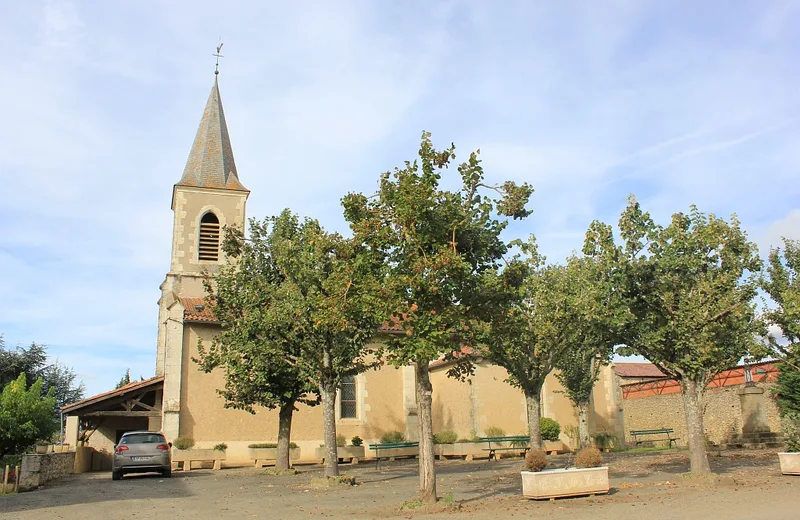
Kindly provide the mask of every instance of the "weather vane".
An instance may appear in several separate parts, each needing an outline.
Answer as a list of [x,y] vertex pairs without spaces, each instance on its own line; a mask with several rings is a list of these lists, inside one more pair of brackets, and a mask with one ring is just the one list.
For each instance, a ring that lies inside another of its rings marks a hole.
[[215,75],[219,74],[218,68],[219,64],[219,58],[224,57],[224,56],[220,54],[222,48],[224,44],[221,42],[221,38],[220,37],[220,42],[218,46],[216,48],[216,53],[211,56],[216,56]]

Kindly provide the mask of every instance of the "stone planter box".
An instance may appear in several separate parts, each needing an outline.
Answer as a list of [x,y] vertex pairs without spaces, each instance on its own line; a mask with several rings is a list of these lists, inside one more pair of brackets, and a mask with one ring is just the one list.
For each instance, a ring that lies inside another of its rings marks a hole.
[[[357,464],[359,460],[363,460],[365,456],[365,446],[346,446],[337,448],[337,455],[340,460],[345,459]],[[325,455],[325,447],[319,447],[315,449],[315,458],[324,461]]]
[[549,454],[556,453],[561,453],[570,451],[564,444],[561,440],[557,441],[543,441],[543,450]]
[[[255,467],[259,467],[267,464],[268,461],[273,464],[277,457],[277,448],[248,448],[248,458],[254,460]],[[289,453],[290,462],[300,458],[300,448],[290,448]]]
[[53,445],[41,445],[37,444],[35,447],[35,453],[38,454],[44,454],[51,453],[53,449]]
[[70,447],[69,444],[64,444],[62,445],[55,445],[54,448],[54,452],[57,453],[65,453],[70,451]]
[[435,454],[438,458],[451,457],[463,457],[467,460],[472,460],[481,457],[488,458],[488,452],[483,449],[488,448],[488,444],[484,442],[471,442],[469,443],[439,444],[434,446]]
[[800,475],[800,452],[779,452],[778,455],[782,474],[787,475]]
[[172,449],[172,462],[181,465],[184,470],[190,470],[192,462],[213,462],[213,469],[221,469],[221,462],[226,459],[226,451],[210,449],[199,449],[194,448],[185,450]]
[[609,491],[608,467],[603,467],[576,469],[578,468],[546,470],[539,472],[522,471],[523,496],[532,499],[545,499],[585,495],[604,494]]

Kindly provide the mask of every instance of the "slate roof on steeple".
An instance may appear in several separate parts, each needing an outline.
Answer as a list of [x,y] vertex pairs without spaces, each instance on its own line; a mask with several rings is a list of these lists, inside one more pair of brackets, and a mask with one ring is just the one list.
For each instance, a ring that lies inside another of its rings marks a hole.
[[226,189],[249,192],[239,181],[224,113],[217,79],[215,78],[194,142],[181,179],[176,185],[209,188]]

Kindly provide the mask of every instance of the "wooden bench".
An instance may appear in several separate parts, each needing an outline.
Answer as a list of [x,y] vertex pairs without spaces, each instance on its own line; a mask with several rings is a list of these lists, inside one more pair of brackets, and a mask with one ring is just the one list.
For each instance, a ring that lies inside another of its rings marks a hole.
[[[418,448],[419,444],[418,442],[397,442],[393,443],[388,443],[370,444],[369,447],[371,450],[375,450],[376,466],[378,469],[381,458],[392,459],[399,455],[380,455],[381,450],[387,451],[389,450],[405,448]],[[412,455],[416,457],[416,454]]]
[[[675,442],[675,447],[677,447],[677,443],[678,437],[673,436],[674,430],[673,428],[659,428],[661,429],[639,430],[631,430],[630,433],[637,447],[638,446],[648,440],[667,440],[670,448]],[[640,439],[643,437],[653,436],[654,435],[661,435],[666,437],[664,437],[653,439]]]
[[[498,451],[513,451],[526,453],[530,448],[529,443],[531,439],[527,436],[498,436],[496,437],[483,437],[479,438],[480,441],[489,443],[489,447],[482,451],[489,451],[489,461],[493,458],[498,461],[497,454]],[[511,444],[511,445],[507,447],[502,445],[507,442]],[[492,443],[496,443],[493,448]]]

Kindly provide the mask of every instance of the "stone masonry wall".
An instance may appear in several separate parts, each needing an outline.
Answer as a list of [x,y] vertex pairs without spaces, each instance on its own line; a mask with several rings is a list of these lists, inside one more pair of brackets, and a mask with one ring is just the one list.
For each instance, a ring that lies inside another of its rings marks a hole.
[[[687,442],[686,423],[681,394],[665,394],[623,400],[623,407],[626,441],[631,444],[630,430],[673,428],[675,436],[679,437],[678,444],[685,446]],[[704,427],[708,439],[716,443],[726,443],[742,433],[742,416],[738,386],[709,389],[705,394],[704,407]],[[756,385],[765,390],[763,396],[768,425],[771,431],[780,432],[780,423],[777,406],[772,395],[773,383],[765,383]]]
[[23,455],[20,472],[20,491],[34,490],[45,483],[67,475],[73,473],[75,461],[75,452],[69,452],[65,453],[31,454]]

